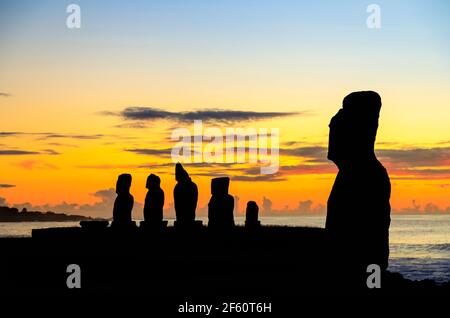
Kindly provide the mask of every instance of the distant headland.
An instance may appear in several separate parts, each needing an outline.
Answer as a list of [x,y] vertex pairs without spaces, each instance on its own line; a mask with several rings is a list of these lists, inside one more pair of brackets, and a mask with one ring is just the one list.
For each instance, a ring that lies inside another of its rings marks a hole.
[[16,208],[9,207],[5,206],[0,206],[0,222],[58,222],[73,221],[96,220],[101,220],[99,219],[85,216],[77,215],[70,215],[62,213],[57,213],[49,211],[45,212],[33,211],[28,211],[25,207],[20,211]]

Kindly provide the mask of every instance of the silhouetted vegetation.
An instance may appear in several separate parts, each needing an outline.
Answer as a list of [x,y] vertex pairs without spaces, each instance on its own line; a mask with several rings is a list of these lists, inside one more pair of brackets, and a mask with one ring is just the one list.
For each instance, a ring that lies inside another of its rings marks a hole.
[[62,213],[57,213],[49,211],[45,212],[33,211],[28,211],[25,208],[20,211],[16,208],[1,206],[0,209],[0,222],[36,222],[40,221],[45,222],[54,222],[73,221],[92,220],[96,220],[97,218],[88,217],[79,215],[70,215]]

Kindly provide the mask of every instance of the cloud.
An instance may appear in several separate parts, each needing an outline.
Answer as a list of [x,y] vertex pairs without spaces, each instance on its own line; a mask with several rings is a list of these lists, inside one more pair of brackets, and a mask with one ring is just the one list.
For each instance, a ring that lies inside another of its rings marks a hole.
[[425,169],[403,168],[405,169],[395,167],[391,170],[397,174],[401,175],[408,174],[412,174],[418,176],[424,175],[426,176],[430,176],[437,175],[435,176],[444,175],[448,175],[450,178],[450,169],[446,168],[442,169]]
[[253,176],[243,175],[233,176],[231,177],[232,181],[239,181],[256,182],[260,181],[267,182],[276,182],[288,180],[286,178],[277,174],[260,174],[262,175],[257,175]]
[[[89,216],[109,218],[112,216],[112,209],[116,194],[114,189],[110,188],[111,189],[102,189],[90,194],[100,201],[92,204],[82,204],[62,202],[63,203],[52,205],[48,204],[42,205],[33,205],[29,203],[14,204],[13,206],[19,209],[25,208],[30,211],[50,211],[58,213],[75,214]],[[136,203],[134,209],[140,209],[143,207],[138,203]]]
[[115,125],[112,127],[119,128],[127,128],[138,129],[147,128],[149,127],[146,123],[142,122],[132,122],[130,123],[126,123]]
[[315,174],[315,175],[322,174],[337,174],[337,168],[331,163],[327,163],[325,164],[312,164],[308,165],[304,164],[290,165],[284,165],[280,166],[280,172],[285,175],[292,175]]
[[90,135],[84,134],[69,134],[49,133],[43,133],[43,136],[38,139],[42,140],[58,138],[75,139],[88,140],[99,139],[105,136],[106,135],[100,134],[94,134]]
[[433,203],[427,203],[422,206],[422,205],[417,203],[416,200],[412,200],[411,205],[412,206],[404,208],[398,209],[393,209],[393,213],[404,214],[450,214],[450,205],[445,208],[441,208],[435,204]]
[[[450,165],[450,147],[435,147],[433,148],[424,148],[402,149],[376,149],[376,153],[378,157],[392,163],[414,166],[435,166]],[[326,160],[327,154],[327,147],[319,146],[312,146],[308,147],[288,148],[281,148],[280,153],[288,156],[292,156],[310,158],[318,162]]]
[[273,204],[272,200],[264,196],[263,195],[262,203],[261,214],[266,216],[283,215],[322,215],[326,214],[326,208],[322,203],[315,204],[312,200],[306,199],[308,200],[300,200],[296,208],[290,208],[287,206],[281,209],[273,209]]
[[[55,139],[59,138],[74,139],[88,140],[99,139],[107,136],[103,134],[69,134],[49,132],[34,132],[12,131],[4,131],[0,133],[0,137],[6,137],[23,135],[36,136],[41,136],[37,139],[40,140]],[[111,137],[123,138],[123,136],[113,136]]]
[[37,170],[46,169],[59,169],[55,165],[37,160],[25,160],[27,161],[22,161],[18,163],[15,163],[14,165],[20,168],[28,170],[34,170],[39,169]]
[[11,188],[15,187],[15,185],[9,184],[0,184],[0,188]]
[[13,96],[11,94],[4,92],[0,92],[0,97],[8,97]]
[[[327,152],[327,148],[322,146],[306,146],[308,147],[285,148],[280,148],[280,155],[299,158],[303,159],[297,164],[280,164],[279,171],[276,175],[260,175],[260,166],[250,168],[246,168],[241,165],[235,164],[235,166],[216,163],[200,163],[184,164],[193,168],[204,168],[207,170],[201,171],[193,171],[191,174],[201,176],[219,176],[228,175],[236,181],[264,181],[268,182],[285,181],[289,175],[301,175],[308,174],[310,175],[337,174],[337,169],[333,163],[326,158]],[[435,179],[450,178],[450,168],[448,148],[417,148],[413,149],[381,149],[376,152],[378,156],[387,169],[392,179],[410,178],[429,179]],[[165,158],[170,158],[171,152],[170,148],[155,149],[151,148],[131,148],[124,150],[136,154],[154,156]],[[117,166],[113,165],[82,166],[84,168],[97,168],[101,169],[114,168],[161,168],[175,165],[174,163],[169,162],[154,165],[149,164]],[[246,150],[248,153],[248,146]]]
[[[111,164],[107,163],[105,164],[79,165],[74,167],[86,169],[151,169],[170,168],[175,169],[175,163],[170,161],[171,162],[152,163],[130,164]],[[232,163],[183,163],[183,166],[188,169],[195,168],[229,168],[236,164]],[[217,171],[217,169],[214,170]]]
[[15,136],[23,133],[21,132],[0,132],[0,137],[4,137]]
[[80,165],[76,166],[77,168],[88,169],[98,169],[102,170],[104,169],[108,170],[125,169],[131,169],[144,168],[145,166],[145,164],[140,165],[124,164],[99,164],[95,165]]
[[436,169],[430,170],[424,169],[426,170],[420,169],[406,169],[392,168],[388,168],[389,175],[391,180],[435,180],[450,179],[450,169]]
[[309,147],[286,148],[279,148],[280,155],[308,158],[309,159],[305,161],[309,162],[320,163],[329,162],[327,158],[327,148],[320,146],[307,146]]
[[280,149],[280,153],[292,156],[311,157],[316,158],[320,158],[324,156],[325,155],[326,156],[327,151],[327,147],[317,146],[307,146],[309,147],[288,148],[282,148]]
[[375,151],[380,159],[385,159],[392,163],[411,166],[428,166],[426,167],[435,166],[439,166],[450,165],[450,147],[436,147],[432,148],[426,148],[404,149],[382,149]]
[[[99,200],[98,202],[91,204],[84,204],[61,202],[63,203],[52,205],[48,204],[40,205],[33,205],[29,203],[14,204],[13,206],[20,210],[24,208],[30,211],[50,211],[60,213],[72,214],[96,217],[108,218],[108,219],[112,217],[113,204],[116,197],[115,191],[112,187],[108,189],[101,189],[91,194],[91,195]],[[133,209],[133,219],[142,219],[142,215],[143,205],[140,203],[135,201]]]
[[[232,181],[255,182],[276,182],[285,181],[288,179],[279,173],[271,174],[261,174],[261,166],[255,166],[247,168],[243,168],[238,166],[234,167],[235,168],[229,167],[222,171],[222,174],[226,176],[229,175]],[[216,173],[219,174],[219,170],[215,169]]]
[[209,110],[202,110],[187,112],[182,112],[178,117],[179,120],[184,121],[203,120],[207,121],[209,120],[222,122],[245,121],[263,119],[268,119],[278,117],[283,117],[297,115],[300,113],[294,112],[261,112],[247,111],[225,110],[221,110],[211,109]]
[[230,177],[231,181],[254,182],[278,182],[287,180],[285,177],[278,173],[272,174],[261,174],[261,166],[257,165],[256,166],[248,167],[248,163],[222,163],[200,163],[182,164],[186,168],[200,168],[193,171],[191,170],[187,170],[191,176],[200,176],[212,178],[219,177]]
[[130,152],[137,154],[146,155],[150,155],[166,157],[170,156],[171,154],[172,148],[156,149],[138,148],[135,148],[131,149],[125,149],[125,151]]
[[395,149],[381,149],[376,151],[378,157],[386,166],[390,174],[394,176],[396,179],[408,177],[418,179],[435,179],[450,178],[450,147],[434,147],[430,148]]
[[[376,150],[377,156],[383,164],[387,167],[390,174],[399,176],[408,175],[412,175],[425,178],[434,178],[450,176],[450,147],[430,147],[432,148],[380,149]],[[303,158],[306,163],[310,163],[311,165],[301,164],[281,167],[280,171],[288,172],[296,174],[301,173],[331,173],[334,171],[332,162],[327,159],[327,148],[320,146],[307,146],[309,147],[286,148],[280,148],[280,155]]]
[[36,155],[41,153],[34,151],[33,151],[15,150],[0,150],[0,155]]
[[267,119],[273,118],[307,114],[307,112],[261,112],[236,110],[210,109],[192,111],[180,112],[172,112],[157,108],[147,107],[128,107],[119,112],[104,111],[99,114],[106,115],[111,115],[120,116],[124,119],[128,120],[143,121],[161,120],[163,119],[183,122],[197,120],[220,122],[224,123],[244,121]]
[[56,142],[49,142],[46,144],[50,146],[65,147],[78,148],[79,146],[71,144]]
[[59,155],[60,153],[52,149],[45,149],[41,151],[41,154],[55,155]]
[[178,115],[175,113],[155,108],[147,107],[128,107],[123,110],[120,113],[121,116],[126,119],[139,120],[144,120],[165,119],[176,119]]
[[0,150],[0,155],[16,156],[17,155],[59,155],[60,153],[52,149],[45,149],[38,152],[39,151],[16,150],[18,149],[3,149],[5,150]]
[[[203,163],[183,163],[183,165],[191,176],[208,177],[212,178],[217,177],[229,176],[233,181],[254,182],[262,181],[271,182],[285,181],[286,178],[278,174],[264,175],[260,173],[260,166],[246,168],[247,163],[242,164],[230,163]],[[175,162],[165,162],[163,163],[124,164],[108,164],[80,165],[76,166],[77,168],[90,169],[164,169],[166,170],[153,171],[154,173],[163,174],[172,174],[173,172],[164,168],[175,169]],[[146,149],[142,149],[137,153],[150,154],[154,155],[159,153]]]

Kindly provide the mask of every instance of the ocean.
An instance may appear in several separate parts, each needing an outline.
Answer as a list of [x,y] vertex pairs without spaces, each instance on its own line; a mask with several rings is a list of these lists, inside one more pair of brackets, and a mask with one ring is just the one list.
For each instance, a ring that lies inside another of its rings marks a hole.
[[[393,215],[390,230],[390,252],[389,271],[399,272],[407,278],[414,280],[432,279],[439,283],[450,281],[450,215]],[[30,237],[32,229],[37,228],[60,227],[67,227],[78,226],[78,222],[24,222],[20,223],[0,223],[0,237]],[[325,216],[280,216],[274,217],[260,216],[262,224],[300,226],[325,227]],[[236,224],[243,224],[245,220],[241,217],[236,217]]]

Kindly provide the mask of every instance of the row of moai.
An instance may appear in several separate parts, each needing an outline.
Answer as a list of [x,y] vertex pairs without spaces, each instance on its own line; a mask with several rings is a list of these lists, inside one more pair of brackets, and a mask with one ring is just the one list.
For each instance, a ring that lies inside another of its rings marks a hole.
[[[198,196],[198,188],[181,164],[177,163],[175,167],[175,176],[177,183],[174,189],[174,205],[176,216],[175,227],[189,228],[202,225],[202,221],[195,221]],[[211,198],[208,204],[208,227],[214,229],[229,229],[235,226],[233,210],[234,210],[234,197],[229,194],[229,187],[230,179],[227,177],[212,178],[211,185]],[[160,185],[161,181],[157,175],[153,174],[148,176],[146,184],[147,192],[143,211],[144,219],[141,223],[141,227],[150,228],[162,228],[167,226],[167,222],[163,217],[163,210],[165,199],[164,192]],[[132,177],[130,174],[120,174],[116,184],[116,189],[117,197],[114,202],[112,227],[117,228],[124,228],[136,226],[132,220],[132,211],[134,203],[134,199],[130,192]],[[258,218],[259,208],[255,201],[247,202],[245,227],[254,228],[261,226]]]

